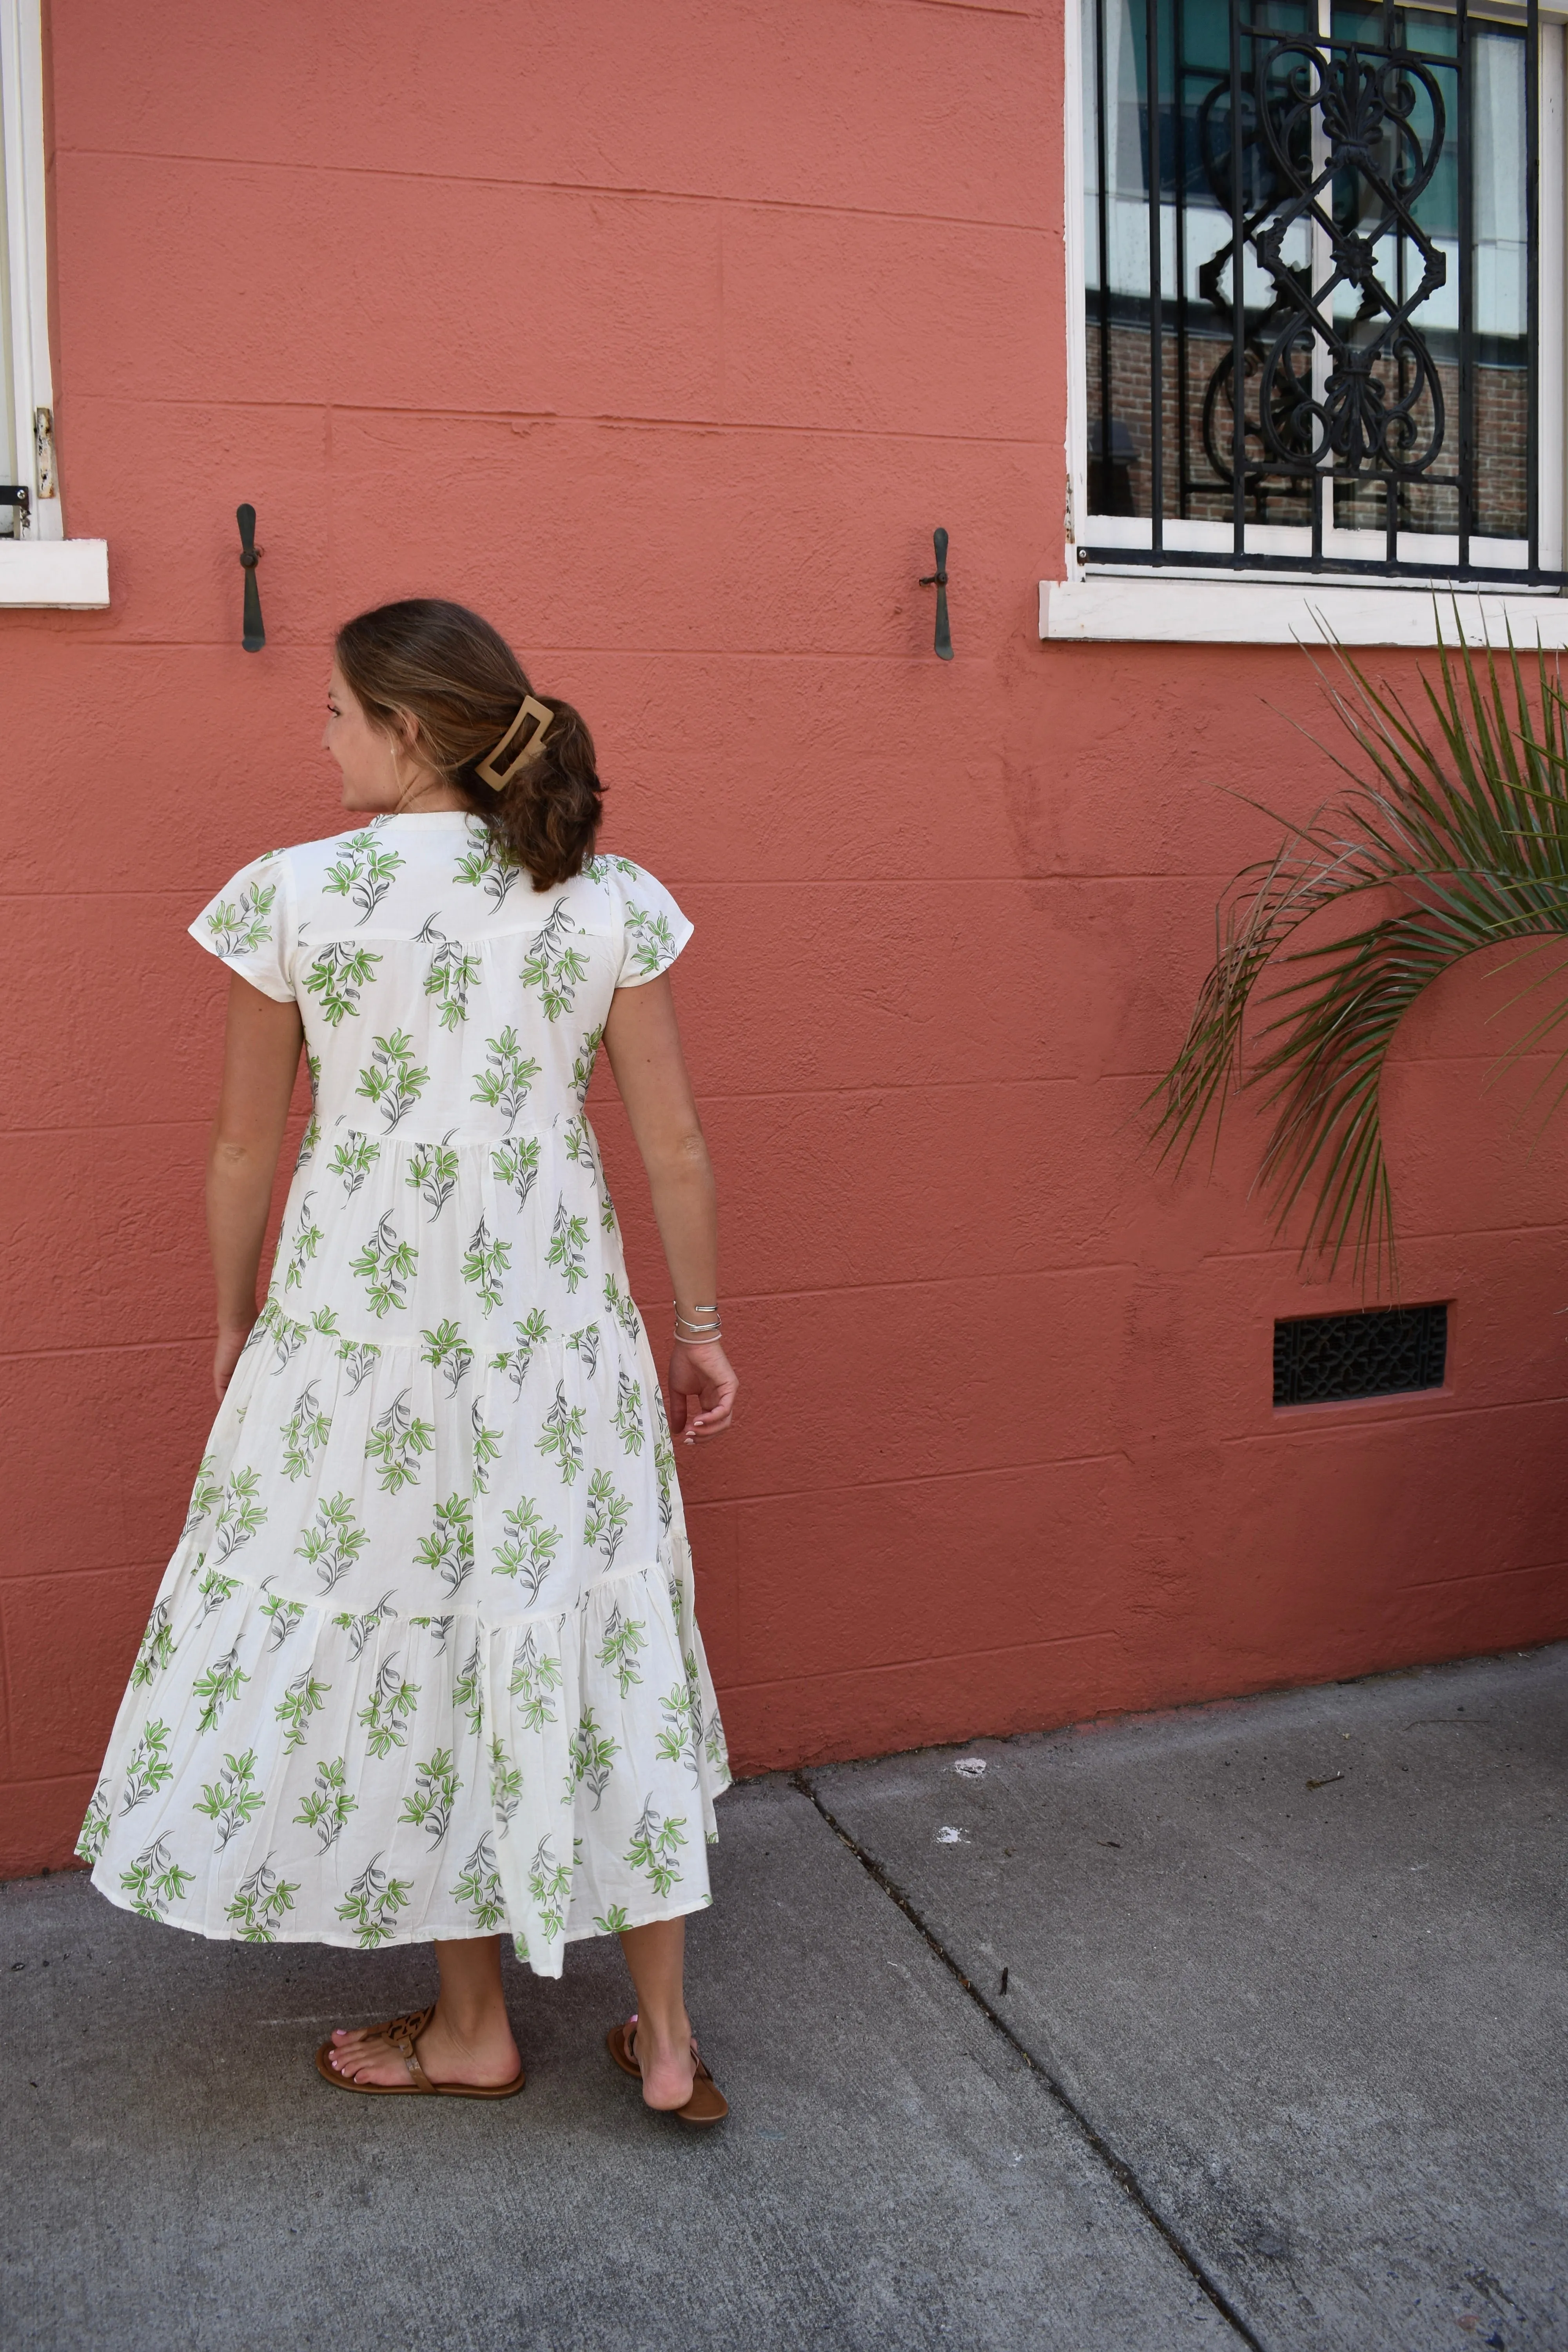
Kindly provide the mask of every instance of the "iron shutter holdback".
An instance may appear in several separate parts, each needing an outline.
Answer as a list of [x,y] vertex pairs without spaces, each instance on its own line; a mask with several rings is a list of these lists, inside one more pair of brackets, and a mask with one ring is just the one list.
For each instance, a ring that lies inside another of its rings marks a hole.
[[264,551],[255,545],[256,509],[246,502],[237,509],[237,517],[241,541],[241,550],[238,560],[245,570],[242,646],[248,652],[261,651],[266,642],[257,577],[257,568]]

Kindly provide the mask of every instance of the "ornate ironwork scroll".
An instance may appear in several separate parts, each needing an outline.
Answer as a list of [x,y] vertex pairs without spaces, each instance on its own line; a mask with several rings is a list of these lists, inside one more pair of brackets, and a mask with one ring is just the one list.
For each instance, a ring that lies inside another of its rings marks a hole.
[[[1447,278],[1447,259],[1415,215],[1443,152],[1447,122],[1442,95],[1431,67],[1403,50],[1352,42],[1284,37],[1247,26],[1252,69],[1242,85],[1242,123],[1230,121],[1231,81],[1218,79],[1198,110],[1201,164],[1217,205],[1232,216],[1237,163],[1244,196],[1239,236],[1272,285],[1272,304],[1246,333],[1244,487],[1261,499],[1270,478],[1304,487],[1314,478],[1456,485],[1457,475],[1432,472],[1445,447],[1445,405],[1438,371],[1414,315]],[[1235,351],[1229,349],[1209,377],[1202,415],[1205,450],[1219,483],[1235,483]],[[1221,285],[1237,258],[1234,243],[1205,263],[1197,275],[1201,294],[1230,321],[1244,289]],[[1404,291],[1379,278],[1379,249],[1393,243]],[[1305,237],[1320,269],[1326,247],[1328,273],[1286,257],[1286,247]],[[1336,321],[1336,296],[1347,286],[1359,297],[1353,320]],[[1231,147],[1239,127],[1242,155]]]

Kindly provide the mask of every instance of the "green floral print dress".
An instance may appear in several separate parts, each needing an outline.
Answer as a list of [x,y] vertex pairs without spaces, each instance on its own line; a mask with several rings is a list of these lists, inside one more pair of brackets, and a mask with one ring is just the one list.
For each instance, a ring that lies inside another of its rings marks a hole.
[[584,1098],[614,992],[665,971],[692,929],[663,886],[626,858],[597,856],[579,877],[544,892],[499,859],[479,819],[446,812],[383,816],[338,837],[267,853],[239,872],[189,926],[197,940],[269,997],[300,1006],[313,1095],[265,1302],[205,1444],[181,1538],[155,1598],[78,1847],[110,1901],[213,1937],[375,1946],[508,1930],[535,1971],[558,1976],[565,1941],[680,1915],[706,1904],[714,1798],[729,1782],[721,1728],[693,1613],[690,1557],[658,1372],[636,1305]]

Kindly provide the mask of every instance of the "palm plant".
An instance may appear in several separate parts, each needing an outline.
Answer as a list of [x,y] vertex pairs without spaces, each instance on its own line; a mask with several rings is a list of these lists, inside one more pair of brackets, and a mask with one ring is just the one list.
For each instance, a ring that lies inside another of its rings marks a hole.
[[[1449,648],[1438,628],[1438,679],[1421,677],[1428,711],[1414,716],[1392,688],[1374,685],[1337,645],[1342,678],[1328,697],[1371,773],[1330,752],[1350,786],[1304,825],[1289,825],[1275,856],[1242,869],[1225,894],[1216,915],[1217,950],[1179,1054],[1151,1096],[1163,1155],[1183,1162],[1206,1124],[1215,1138],[1228,1101],[1256,1088],[1273,1116],[1258,1173],[1284,1230],[1299,1207],[1307,1214],[1301,1257],[1321,1254],[1333,1270],[1346,1248],[1371,1287],[1395,1277],[1394,1207],[1380,1126],[1380,1087],[1390,1046],[1405,1012],[1437,977],[1479,950],[1515,943],[1523,957],[1568,934],[1568,697],[1542,652],[1526,668],[1515,650]],[[1568,995],[1551,993],[1500,1057],[1500,1068],[1550,1040],[1568,1016]],[[1337,912],[1361,919],[1323,942],[1295,944],[1302,924]],[[1250,1059],[1244,1053],[1244,1029],[1255,1010],[1264,1016]]]

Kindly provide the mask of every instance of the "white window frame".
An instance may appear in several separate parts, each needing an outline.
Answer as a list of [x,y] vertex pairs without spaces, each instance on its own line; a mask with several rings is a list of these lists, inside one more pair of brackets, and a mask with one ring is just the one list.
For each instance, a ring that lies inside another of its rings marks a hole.
[[[1328,634],[1349,645],[1431,646],[1459,625],[1468,642],[1503,641],[1509,629],[1521,644],[1568,648],[1568,595],[1509,587],[1506,575],[1484,583],[1348,581],[1343,573],[1281,579],[1279,572],[1182,569],[1179,562],[1147,567],[1086,562],[1079,551],[1089,521],[1084,140],[1080,0],[1066,0],[1063,129],[1068,391],[1066,542],[1060,575],[1039,583],[1039,635],[1043,639],[1238,643],[1321,643]],[[1555,54],[1541,82],[1542,129],[1540,194],[1542,242],[1540,411],[1543,425],[1539,472],[1543,559],[1561,563],[1564,525],[1568,394],[1562,358],[1568,286],[1568,189],[1564,185],[1568,100],[1568,35],[1563,30],[1565,0],[1546,0],[1540,14]],[[1184,534],[1190,546],[1230,544],[1229,527],[1166,521],[1165,548]],[[1102,543],[1141,545],[1122,518],[1094,518],[1093,530]]]
[[0,446],[0,478],[26,486],[31,504],[24,535],[0,537],[0,606],[101,607],[110,603],[106,541],[67,539],[53,435],[54,393],[49,343],[41,0],[0,0],[0,118],[5,160],[5,250],[0,255],[8,289],[10,337],[9,396],[16,446],[14,454]]

